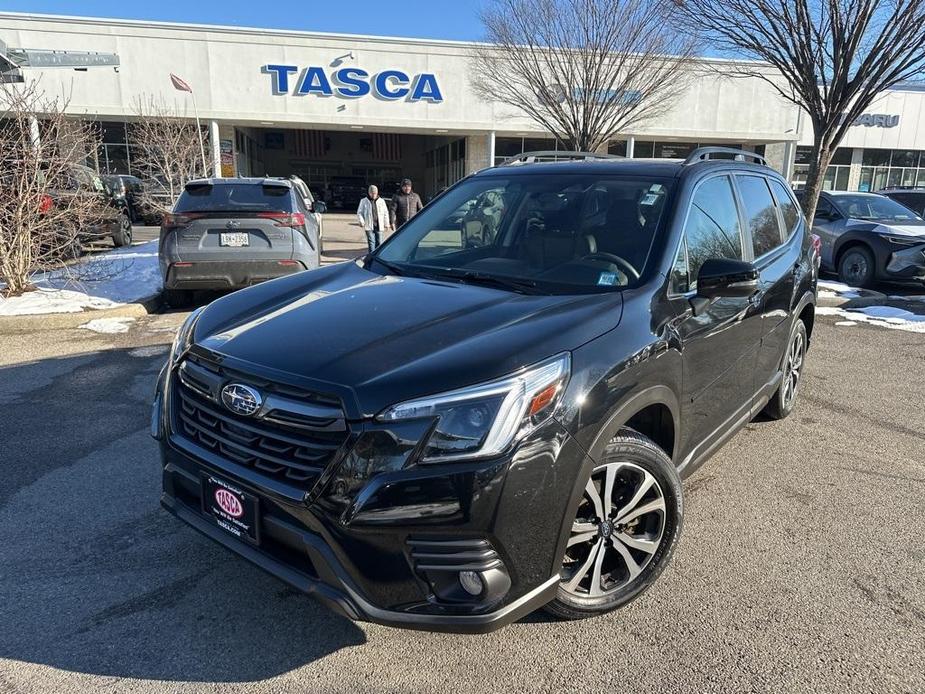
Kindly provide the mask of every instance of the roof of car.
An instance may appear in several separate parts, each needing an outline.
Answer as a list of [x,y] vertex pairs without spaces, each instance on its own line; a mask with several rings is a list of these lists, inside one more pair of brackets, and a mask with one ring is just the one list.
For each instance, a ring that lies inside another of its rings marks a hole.
[[231,177],[227,178],[219,177],[210,178],[196,179],[188,181],[187,185],[197,186],[198,185],[220,185],[241,184],[264,185],[292,187],[290,180],[272,177]]
[[862,196],[877,197],[881,196],[880,193],[836,190],[822,191],[822,193],[833,197],[848,196]]
[[685,164],[685,160],[677,159],[645,158],[602,158],[594,159],[532,162],[501,165],[480,171],[478,175],[504,176],[518,173],[546,173],[563,174],[582,173],[656,176],[661,177],[677,177],[687,170],[702,170],[707,167],[713,168],[733,166],[737,168],[766,173],[773,170],[766,166],[727,158],[698,161],[690,164]]

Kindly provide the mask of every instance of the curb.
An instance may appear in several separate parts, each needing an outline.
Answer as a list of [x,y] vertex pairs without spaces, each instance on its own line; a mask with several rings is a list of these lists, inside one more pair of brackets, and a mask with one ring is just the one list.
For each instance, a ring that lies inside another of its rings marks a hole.
[[0,334],[6,333],[29,332],[75,328],[91,320],[100,318],[123,317],[139,318],[155,312],[162,306],[162,298],[160,293],[139,299],[135,302],[112,308],[104,309],[93,309],[70,313],[56,313],[36,314],[17,316],[0,316]]

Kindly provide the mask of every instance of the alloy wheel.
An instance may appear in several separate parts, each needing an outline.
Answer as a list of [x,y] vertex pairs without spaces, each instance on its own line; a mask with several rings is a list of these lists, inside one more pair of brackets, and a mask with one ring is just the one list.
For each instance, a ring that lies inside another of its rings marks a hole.
[[789,347],[785,366],[782,396],[784,407],[789,409],[797,394],[805,353],[805,340],[803,332],[797,331],[794,335]]
[[666,510],[664,493],[656,478],[641,466],[630,462],[614,462],[596,468],[587,484],[575,518],[567,545],[561,576],[561,586],[565,591],[578,597],[595,598],[609,595],[636,579],[651,561],[659,548],[665,528]]

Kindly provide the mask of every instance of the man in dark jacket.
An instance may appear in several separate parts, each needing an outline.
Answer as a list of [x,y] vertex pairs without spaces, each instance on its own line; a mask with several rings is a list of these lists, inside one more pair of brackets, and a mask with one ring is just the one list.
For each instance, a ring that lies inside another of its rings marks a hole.
[[412,191],[412,183],[410,179],[404,178],[401,183],[400,191],[394,195],[389,206],[390,214],[391,227],[396,230],[421,210],[423,206],[420,198],[418,194]]

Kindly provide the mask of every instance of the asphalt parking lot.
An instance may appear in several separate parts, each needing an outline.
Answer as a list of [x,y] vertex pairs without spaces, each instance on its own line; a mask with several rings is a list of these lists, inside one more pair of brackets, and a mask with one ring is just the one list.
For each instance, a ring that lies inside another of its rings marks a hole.
[[557,623],[539,613],[489,636],[429,634],[349,622],[225,552],[159,509],[160,475],[156,449],[147,432],[151,385],[183,312],[138,318],[122,335],[103,335],[77,328],[0,333],[0,434],[3,474],[0,480],[0,692],[134,691],[139,692],[543,691],[702,692],[925,692],[925,463],[925,335],[861,325],[846,327],[820,316],[797,411],[785,422],[753,422],[686,482],[686,529],[673,563],[652,590],[620,612],[584,622]]

